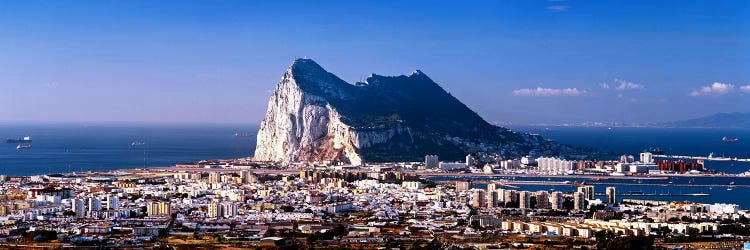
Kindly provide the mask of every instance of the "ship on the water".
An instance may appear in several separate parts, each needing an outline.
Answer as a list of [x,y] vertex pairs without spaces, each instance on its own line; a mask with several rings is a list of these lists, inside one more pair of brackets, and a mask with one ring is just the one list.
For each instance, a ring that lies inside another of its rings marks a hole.
[[243,138],[246,137],[251,137],[251,134],[243,133],[235,133],[234,136],[237,137]]
[[131,141],[131,146],[141,146],[146,145],[146,143],[142,141],[133,141],[132,143]]
[[737,142],[740,140],[737,138],[731,138],[723,137],[722,140],[724,142],[732,143]]
[[28,145],[20,144],[18,145],[17,145],[16,149],[19,150],[31,149],[31,145]]
[[662,155],[666,152],[662,149],[657,147],[653,147],[646,150],[646,151],[651,153],[655,155]]
[[25,137],[14,139],[8,139],[7,138],[6,143],[28,143],[32,142],[30,136],[23,136]]

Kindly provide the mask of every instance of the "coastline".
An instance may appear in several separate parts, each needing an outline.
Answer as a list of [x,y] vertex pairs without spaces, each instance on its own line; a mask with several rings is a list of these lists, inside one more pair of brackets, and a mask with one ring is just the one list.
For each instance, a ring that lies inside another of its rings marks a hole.
[[[631,175],[620,176],[587,174],[556,175],[542,174],[497,174],[475,173],[461,173],[439,172],[421,170],[401,171],[404,172],[417,174],[424,178],[443,177],[491,178],[514,177],[518,177],[531,178],[529,177],[567,179],[576,178],[598,180],[616,179],[629,180],[635,179],[648,180],[665,180],[676,177],[691,178],[750,178],[750,175],[730,174],[718,173],[720,174],[665,174]],[[243,170],[249,171],[258,174],[290,174],[299,173],[300,168],[296,167],[289,167],[281,169],[263,168],[213,168],[197,167],[193,168],[183,167],[179,167],[175,164],[170,166],[157,166],[130,168],[122,168],[106,170],[91,170],[80,172],[75,171],[54,173],[53,174],[91,173],[132,172],[157,171],[162,172],[166,171],[171,172],[177,172],[181,171],[190,172],[235,172]],[[36,174],[39,175],[51,175],[49,174]],[[24,176],[36,176],[34,175],[21,175]],[[219,160],[209,160],[213,162]],[[356,172],[362,170],[352,170]]]

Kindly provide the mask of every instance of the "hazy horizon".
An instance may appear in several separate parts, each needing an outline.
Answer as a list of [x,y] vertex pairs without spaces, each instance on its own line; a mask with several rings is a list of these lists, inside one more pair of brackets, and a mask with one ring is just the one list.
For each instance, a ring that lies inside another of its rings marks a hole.
[[123,123],[259,124],[265,114],[269,95],[293,59],[307,56],[351,84],[372,73],[402,76],[418,68],[490,123],[532,124],[537,123],[613,122],[642,123],[690,119],[722,112],[750,112],[750,32],[750,1],[613,2],[561,0],[541,1],[475,1],[455,3],[416,1],[397,3],[374,1],[279,2],[127,1],[26,1],[5,3],[0,12],[0,108],[0,122]]

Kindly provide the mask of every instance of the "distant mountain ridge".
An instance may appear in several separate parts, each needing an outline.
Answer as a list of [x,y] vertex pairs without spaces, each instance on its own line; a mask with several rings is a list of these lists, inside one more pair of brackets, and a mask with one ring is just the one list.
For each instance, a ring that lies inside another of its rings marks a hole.
[[750,128],[750,113],[733,112],[731,113],[719,113],[703,117],[678,121],[665,122],[654,124],[657,127],[703,128]]

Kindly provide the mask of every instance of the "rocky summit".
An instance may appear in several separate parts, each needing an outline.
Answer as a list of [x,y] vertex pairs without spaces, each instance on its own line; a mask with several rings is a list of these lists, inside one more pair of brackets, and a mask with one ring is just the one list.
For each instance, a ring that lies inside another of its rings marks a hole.
[[446,160],[457,160],[471,152],[495,152],[505,156],[518,156],[526,154],[533,150],[546,154],[559,153],[560,145],[536,135],[516,132],[490,124],[442,88],[418,69],[409,75],[393,76],[370,75],[364,82],[349,84],[326,70],[311,59],[296,59],[286,71],[269,99],[267,113],[260,126],[254,159],[260,161],[283,162],[339,162],[359,165],[364,162],[405,161],[418,161],[428,154],[436,154]]

